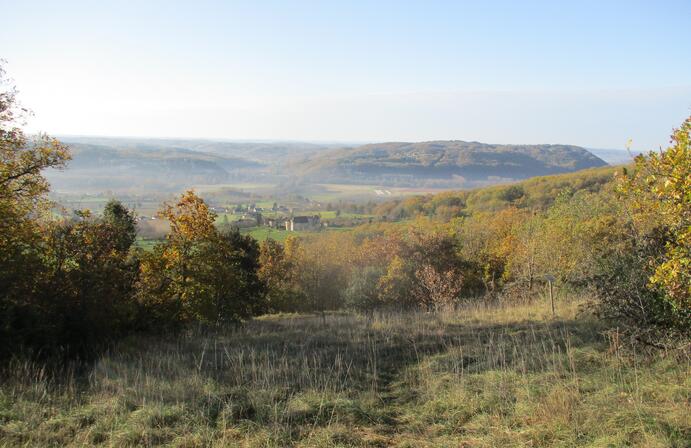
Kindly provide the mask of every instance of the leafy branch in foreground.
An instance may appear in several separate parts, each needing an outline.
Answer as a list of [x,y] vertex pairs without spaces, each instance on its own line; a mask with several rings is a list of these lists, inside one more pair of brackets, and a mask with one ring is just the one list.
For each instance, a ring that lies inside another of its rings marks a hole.
[[629,228],[627,246],[603,260],[603,275],[599,280],[601,302],[599,308],[603,315],[625,322],[636,338],[650,345],[661,346],[670,345],[665,341],[685,340],[691,330],[691,150],[689,146],[691,129],[691,117],[672,134],[672,145],[664,151],[637,156],[632,171],[624,170],[617,183],[617,190],[624,203],[628,219],[622,230]]

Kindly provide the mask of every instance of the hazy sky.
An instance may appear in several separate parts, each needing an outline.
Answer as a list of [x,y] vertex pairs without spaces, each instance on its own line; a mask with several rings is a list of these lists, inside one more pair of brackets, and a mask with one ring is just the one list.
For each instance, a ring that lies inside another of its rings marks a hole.
[[691,113],[691,1],[449,1],[273,1],[61,1],[1,0],[0,53],[21,92],[22,102],[36,112],[30,128],[57,134],[359,141],[457,139],[501,143],[566,143],[605,148],[622,148],[629,137],[637,150],[666,145],[670,131]]

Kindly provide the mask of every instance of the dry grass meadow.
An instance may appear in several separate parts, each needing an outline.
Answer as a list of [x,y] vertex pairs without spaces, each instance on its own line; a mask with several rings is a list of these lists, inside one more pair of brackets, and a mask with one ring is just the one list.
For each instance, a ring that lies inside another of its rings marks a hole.
[[59,375],[49,375],[37,365],[17,361],[6,367],[0,393],[0,446],[101,446],[376,447],[497,447],[502,446],[687,447],[691,440],[691,364],[682,354],[624,352],[613,333],[579,308],[580,301],[559,305],[559,315],[553,319],[545,302],[509,307],[472,306],[445,313],[384,313],[367,316],[343,314],[266,316],[217,334],[199,331],[165,339],[142,338],[126,340],[85,370],[67,369]]

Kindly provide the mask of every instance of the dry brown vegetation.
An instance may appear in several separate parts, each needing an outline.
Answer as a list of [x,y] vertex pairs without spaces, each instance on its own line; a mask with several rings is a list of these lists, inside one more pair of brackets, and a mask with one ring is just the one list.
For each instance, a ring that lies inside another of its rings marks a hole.
[[12,364],[0,391],[0,446],[270,446],[275,447],[420,446],[641,446],[687,446],[691,438],[690,399],[691,380],[689,359],[669,353],[643,354],[623,351],[615,334],[605,333],[600,322],[579,311],[581,302],[573,299],[558,303],[558,316],[552,320],[548,304],[543,299],[528,305],[507,307],[476,305],[435,313],[376,313],[370,316],[348,314],[267,316],[212,334],[193,331],[172,339],[140,338],[125,341],[86,370],[50,379],[44,370],[29,364]]

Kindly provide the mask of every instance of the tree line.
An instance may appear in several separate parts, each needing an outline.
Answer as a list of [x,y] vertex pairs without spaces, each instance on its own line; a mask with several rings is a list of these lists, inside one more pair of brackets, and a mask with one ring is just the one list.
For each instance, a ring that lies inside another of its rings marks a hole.
[[476,299],[510,303],[534,299],[547,278],[553,279],[561,290],[589,293],[595,312],[618,325],[636,341],[662,348],[688,340],[691,323],[691,160],[689,145],[691,118],[673,133],[671,146],[665,151],[637,157],[633,166],[615,173],[600,171],[532,180],[511,186],[407,199],[377,206],[383,216],[397,214],[408,219],[401,222],[378,222],[346,232],[324,232],[301,238],[289,237],[283,244],[269,239],[260,243],[234,229],[215,225],[216,216],[192,190],[160,208],[159,215],[170,223],[170,232],[150,252],[136,248],[137,224],[133,212],[117,201],[110,201],[100,217],[80,210],[69,220],[52,217],[44,168],[64,168],[70,157],[68,148],[47,135],[27,136],[21,128],[28,113],[18,104],[15,89],[7,88],[0,95],[0,358],[26,351],[42,356],[88,356],[114,340],[138,332],[176,331],[195,323],[211,327],[238,322],[266,312],[323,312],[342,308],[368,313],[378,309],[423,309],[431,311]]

